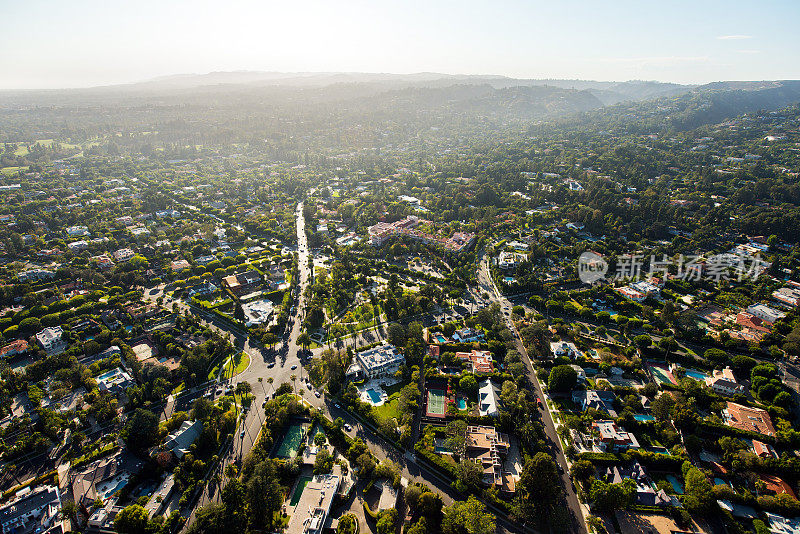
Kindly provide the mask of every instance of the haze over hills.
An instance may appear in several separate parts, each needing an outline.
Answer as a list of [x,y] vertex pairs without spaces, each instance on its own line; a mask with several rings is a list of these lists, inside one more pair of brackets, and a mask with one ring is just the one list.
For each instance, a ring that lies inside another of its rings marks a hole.
[[760,109],[774,110],[800,101],[800,81],[725,81],[699,86],[647,81],[606,82],[585,80],[519,79],[500,76],[465,76],[441,74],[222,72],[168,76],[137,83],[81,89],[0,92],[0,141],[82,136],[131,131],[154,131],[174,141],[221,142],[221,137],[234,142],[270,135],[297,136],[306,139],[329,135],[336,129],[354,128],[371,132],[359,138],[357,146],[380,146],[386,131],[431,135],[431,131],[457,131],[466,136],[478,123],[499,130],[524,128],[540,123],[572,121],[575,125],[588,120],[646,130],[682,130]]

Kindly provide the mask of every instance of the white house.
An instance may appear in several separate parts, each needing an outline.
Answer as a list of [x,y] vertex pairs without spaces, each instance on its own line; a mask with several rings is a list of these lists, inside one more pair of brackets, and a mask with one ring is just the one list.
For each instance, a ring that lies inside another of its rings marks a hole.
[[766,322],[773,323],[787,315],[785,313],[774,309],[762,304],[754,304],[747,307],[747,312],[761,319]]
[[484,379],[480,384],[478,394],[478,407],[480,416],[484,416],[497,417],[499,413],[499,390],[490,379]]
[[[390,344],[386,344],[356,354],[357,365],[367,378],[372,379],[394,374],[405,361],[405,357],[400,353],[396,347]],[[348,369],[348,374],[352,374]],[[351,365],[351,369],[355,370]]]
[[65,350],[66,344],[63,339],[63,329],[59,326],[54,327],[48,327],[36,334],[36,339],[49,355],[59,354]]
[[56,531],[60,532],[61,497],[57,486],[40,486],[31,491],[29,487],[18,492],[17,497],[7,504],[0,508],[0,530],[3,534],[18,533],[43,533]]
[[727,367],[722,370],[714,370],[712,376],[706,377],[705,380],[706,385],[719,394],[730,396],[738,394],[744,393],[744,386],[738,383],[730,367]]

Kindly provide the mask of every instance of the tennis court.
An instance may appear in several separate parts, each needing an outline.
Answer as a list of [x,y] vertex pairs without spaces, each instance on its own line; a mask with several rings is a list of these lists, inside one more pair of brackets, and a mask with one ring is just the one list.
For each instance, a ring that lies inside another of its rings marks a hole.
[[276,457],[281,458],[294,458],[297,454],[300,445],[305,434],[305,430],[301,424],[295,423],[288,428],[281,443],[276,452]]
[[427,410],[426,408],[427,415],[436,416],[444,416],[446,411],[446,405],[445,401],[446,395],[445,391],[436,389],[429,389],[427,399]]

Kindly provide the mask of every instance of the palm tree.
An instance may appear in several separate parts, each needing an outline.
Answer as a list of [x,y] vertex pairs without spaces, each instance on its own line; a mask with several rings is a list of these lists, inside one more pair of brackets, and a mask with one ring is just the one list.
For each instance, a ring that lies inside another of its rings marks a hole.
[[306,332],[304,330],[298,337],[297,341],[305,351],[311,341],[310,335]]

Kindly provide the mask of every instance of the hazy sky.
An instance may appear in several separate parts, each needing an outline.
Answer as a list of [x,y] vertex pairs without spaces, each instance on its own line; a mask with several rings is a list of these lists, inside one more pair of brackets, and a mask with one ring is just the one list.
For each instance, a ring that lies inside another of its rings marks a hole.
[[531,78],[572,78],[606,80],[641,79],[698,83],[720,80],[800,79],[799,0],[658,1],[654,0],[518,1],[490,0],[397,0],[256,1],[152,0],[0,0],[0,88],[76,87],[139,81],[162,75],[228,70],[389,72],[400,73],[431,71],[458,74],[495,74]]

